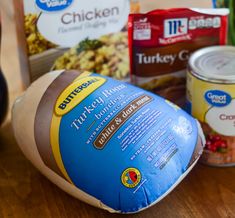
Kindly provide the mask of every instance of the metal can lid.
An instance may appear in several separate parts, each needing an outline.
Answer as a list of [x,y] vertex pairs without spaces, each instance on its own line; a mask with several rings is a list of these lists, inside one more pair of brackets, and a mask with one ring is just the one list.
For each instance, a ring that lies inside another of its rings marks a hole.
[[211,46],[213,47],[209,47],[201,49],[192,54],[189,60],[189,66],[192,72],[191,73],[196,76],[204,80],[213,82],[222,83],[235,83],[235,47],[231,46]]

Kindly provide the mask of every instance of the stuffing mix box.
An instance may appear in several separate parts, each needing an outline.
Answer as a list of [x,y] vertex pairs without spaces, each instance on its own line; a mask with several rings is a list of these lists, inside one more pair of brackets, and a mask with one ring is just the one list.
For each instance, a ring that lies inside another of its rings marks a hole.
[[26,86],[31,82],[43,74],[51,70],[66,69],[88,70],[94,72],[121,80],[127,80],[129,77],[129,66],[128,45],[127,28],[128,14],[132,12],[139,12],[140,7],[138,1],[134,0],[114,0],[110,1],[106,0],[76,0],[56,1],[34,0],[21,0],[19,1],[14,1],[16,14],[17,30],[21,63],[22,76]]

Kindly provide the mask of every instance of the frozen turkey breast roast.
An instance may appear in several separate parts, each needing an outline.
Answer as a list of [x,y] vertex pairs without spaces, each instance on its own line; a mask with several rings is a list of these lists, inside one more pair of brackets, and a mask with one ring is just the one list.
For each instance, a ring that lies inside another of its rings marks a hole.
[[81,73],[77,71],[55,71],[41,77],[29,87],[25,94],[16,100],[13,110],[13,124],[15,136],[20,147],[27,158],[50,180],[62,189],[77,198],[94,206],[102,208],[111,212],[126,213],[134,213],[149,207],[162,199],[178,184],[193,167],[201,155],[204,143],[204,137],[200,126],[196,120],[174,104],[156,95],[126,83],[114,80],[110,78],[96,74],[87,72]]

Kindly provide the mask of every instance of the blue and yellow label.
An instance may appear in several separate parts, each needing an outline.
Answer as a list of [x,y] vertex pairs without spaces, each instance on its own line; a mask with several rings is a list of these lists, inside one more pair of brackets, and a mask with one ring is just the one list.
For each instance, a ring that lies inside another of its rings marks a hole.
[[[50,127],[50,144],[56,165],[64,178],[81,190],[96,198],[106,205],[116,210],[124,213],[137,211],[152,204],[169,190],[187,170],[192,160],[193,153],[198,142],[198,132],[196,120],[173,104],[149,92],[125,83],[92,73],[87,73],[74,78],[55,98],[55,103],[48,101],[49,93],[54,94],[60,85],[60,78],[55,81],[47,91],[42,102],[43,107],[47,104],[53,104],[53,114]],[[67,76],[65,71],[61,76]]]

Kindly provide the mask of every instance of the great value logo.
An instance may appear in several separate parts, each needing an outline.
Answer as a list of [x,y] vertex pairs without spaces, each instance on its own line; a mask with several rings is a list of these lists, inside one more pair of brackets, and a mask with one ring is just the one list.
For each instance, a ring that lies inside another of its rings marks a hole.
[[164,21],[164,37],[166,38],[178,36],[183,35],[188,33],[188,19],[186,18],[181,18],[177,19],[168,19]]
[[211,105],[217,107],[224,107],[230,104],[232,100],[231,96],[227,93],[223,91],[217,90],[209,90],[211,91],[207,91],[204,96],[207,102]]
[[64,9],[71,5],[71,3],[74,1],[72,0],[36,0],[36,4],[41,10],[50,12],[55,11],[59,11]]

